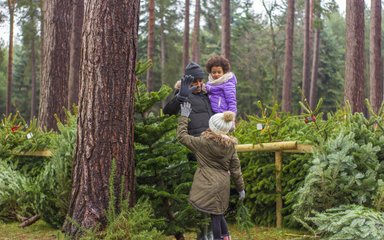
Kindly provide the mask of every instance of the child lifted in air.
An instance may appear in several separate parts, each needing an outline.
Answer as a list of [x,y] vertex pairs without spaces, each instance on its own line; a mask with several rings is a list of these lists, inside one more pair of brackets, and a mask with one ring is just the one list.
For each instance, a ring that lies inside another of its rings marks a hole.
[[221,113],[225,111],[232,111],[236,116],[237,110],[236,87],[237,81],[236,77],[233,72],[230,71],[230,64],[228,60],[222,56],[213,56],[207,61],[206,65],[206,69],[209,74],[207,84],[205,85],[210,101],[212,109],[214,113]]

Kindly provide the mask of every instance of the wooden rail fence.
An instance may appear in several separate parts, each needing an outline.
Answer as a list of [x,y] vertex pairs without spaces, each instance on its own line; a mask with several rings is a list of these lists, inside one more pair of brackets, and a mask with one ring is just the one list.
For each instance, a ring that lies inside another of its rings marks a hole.
[[[255,144],[240,144],[236,145],[237,152],[275,152],[275,163],[276,185],[276,227],[282,227],[282,208],[283,204],[282,197],[282,188],[281,181],[282,161],[283,163],[282,154],[283,152],[294,153],[310,153],[314,151],[312,145],[303,144],[299,144],[295,141],[284,141],[282,142],[275,142]],[[45,151],[27,152],[17,155],[30,156],[37,156],[48,157],[52,156],[52,152],[49,150],[43,150]]]
[[276,227],[281,228],[282,226],[282,208],[283,204],[282,197],[282,187],[281,183],[282,169],[282,162],[283,164],[282,154],[283,152],[296,153],[309,153],[313,152],[313,146],[305,144],[299,144],[295,141],[286,141],[284,142],[275,142],[255,144],[240,144],[236,146],[237,152],[275,152],[275,163],[276,185]]

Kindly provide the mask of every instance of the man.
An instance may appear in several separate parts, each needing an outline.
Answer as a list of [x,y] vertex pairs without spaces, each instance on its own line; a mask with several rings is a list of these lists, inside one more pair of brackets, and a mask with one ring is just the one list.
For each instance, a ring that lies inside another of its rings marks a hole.
[[[190,120],[188,124],[188,134],[195,136],[200,136],[200,134],[209,128],[209,119],[213,114],[208,96],[204,90],[203,92],[203,80],[205,75],[203,70],[198,64],[191,62],[186,67],[184,77],[174,85],[176,89],[175,95],[169,103],[167,103],[163,110],[164,114],[174,115],[179,114],[181,108],[180,105],[184,102],[189,102],[191,105],[192,111],[189,115]],[[213,240],[213,234],[210,226],[203,224],[198,226],[200,232],[198,233],[197,240]],[[190,152],[187,156],[189,161],[196,161],[195,155]]]
[[185,71],[185,75],[182,80],[177,82],[175,86],[176,90],[175,95],[171,101],[165,106],[163,110],[164,114],[175,115],[180,112],[180,104],[184,102],[190,102],[192,109],[190,116],[190,121],[188,125],[188,133],[193,136],[198,136],[204,131],[209,128],[208,122],[210,118],[213,114],[208,96],[202,89],[203,83],[204,73],[202,69],[197,63],[191,62],[186,67]]

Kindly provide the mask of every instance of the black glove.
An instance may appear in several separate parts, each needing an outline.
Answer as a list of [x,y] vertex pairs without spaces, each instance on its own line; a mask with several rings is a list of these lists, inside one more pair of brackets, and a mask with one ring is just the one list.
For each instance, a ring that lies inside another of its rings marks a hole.
[[189,96],[197,87],[195,86],[190,87],[194,79],[194,77],[190,75],[185,75],[181,80],[181,85],[179,93],[176,95],[177,99],[181,102],[185,102]]

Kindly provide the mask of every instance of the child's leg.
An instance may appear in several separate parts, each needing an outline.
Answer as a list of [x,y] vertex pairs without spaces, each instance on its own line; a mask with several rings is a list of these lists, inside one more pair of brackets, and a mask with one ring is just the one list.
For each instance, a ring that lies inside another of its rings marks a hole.
[[221,215],[221,232],[222,236],[229,236],[229,234],[226,219],[225,221],[224,215]]
[[222,230],[221,226],[222,216],[224,215],[217,215],[211,214],[212,226],[213,235],[215,240],[217,239],[218,240],[222,239],[221,237],[222,235],[221,228]]

